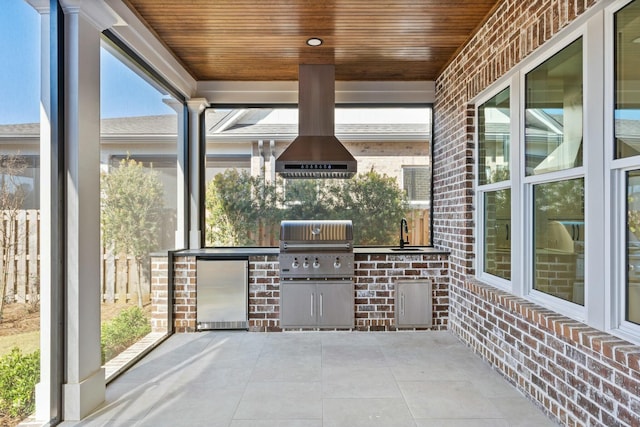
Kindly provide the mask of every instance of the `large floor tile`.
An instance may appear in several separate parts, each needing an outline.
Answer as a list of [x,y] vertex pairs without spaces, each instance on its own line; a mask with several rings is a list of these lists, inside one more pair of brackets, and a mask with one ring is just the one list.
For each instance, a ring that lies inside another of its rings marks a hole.
[[322,374],[323,397],[328,398],[402,398],[402,395],[392,374],[390,369],[385,367],[381,368],[376,368],[341,366],[324,367]]
[[403,399],[399,398],[371,399],[358,399],[351,398],[347,399],[325,399],[323,410],[323,427],[414,427],[415,423]]
[[497,419],[427,419],[423,420],[419,419],[416,420],[416,427],[513,427],[506,419]]
[[233,418],[237,420],[260,420],[291,419],[322,419],[322,405],[321,382],[249,382]]
[[229,427],[323,427],[322,420],[307,420],[304,419],[300,420],[233,420]]
[[449,332],[439,331],[366,333],[317,331],[273,333],[250,333],[234,331],[209,331],[171,336],[131,369],[108,385],[105,403],[82,422],[64,422],[63,426],[107,427],[183,426],[230,427],[408,427],[538,427],[555,425],[530,401]]
[[491,418],[503,418],[500,413],[490,400],[479,395],[468,381],[411,381],[409,382],[399,382],[399,386],[413,416],[417,419],[424,419],[433,418],[437,419],[448,418],[476,418],[480,419]]

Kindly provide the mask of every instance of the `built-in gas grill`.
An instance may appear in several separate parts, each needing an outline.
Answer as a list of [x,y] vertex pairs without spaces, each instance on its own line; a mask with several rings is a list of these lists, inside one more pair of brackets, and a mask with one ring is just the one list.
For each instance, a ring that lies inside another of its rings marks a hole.
[[353,286],[354,264],[352,221],[311,220],[307,221],[292,220],[281,222],[279,263],[280,267],[280,320],[282,328],[352,328],[354,323]]
[[354,273],[353,236],[352,222],[348,220],[290,220],[281,222],[280,239],[280,252],[279,259],[281,280],[332,279],[338,278],[351,279]]

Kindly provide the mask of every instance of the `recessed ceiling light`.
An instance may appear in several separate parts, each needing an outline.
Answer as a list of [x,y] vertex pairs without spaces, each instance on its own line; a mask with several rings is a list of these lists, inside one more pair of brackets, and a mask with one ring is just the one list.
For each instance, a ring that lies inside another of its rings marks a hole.
[[312,46],[314,47],[319,46],[323,43],[323,40],[319,38],[313,37],[311,38],[309,38],[306,42],[307,45]]

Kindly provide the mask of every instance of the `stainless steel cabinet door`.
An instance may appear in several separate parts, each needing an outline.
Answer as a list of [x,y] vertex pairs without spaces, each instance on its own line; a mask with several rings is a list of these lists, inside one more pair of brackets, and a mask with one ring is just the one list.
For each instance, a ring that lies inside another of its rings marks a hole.
[[316,284],[298,283],[293,284],[285,283],[281,283],[280,288],[280,317],[281,327],[302,327],[315,326],[317,323],[317,305]]
[[318,325],[322,327],[348,328],[352,328],[354,321],[354,301],[353,286],[352,282],[345,283],[343,282],[334,282],[327,284],[317,284],[318,313]]
[[396,323],[398,327],[432,327],[432,286],[430,280],[407,280],[396,282],[396,299],[395,303]]

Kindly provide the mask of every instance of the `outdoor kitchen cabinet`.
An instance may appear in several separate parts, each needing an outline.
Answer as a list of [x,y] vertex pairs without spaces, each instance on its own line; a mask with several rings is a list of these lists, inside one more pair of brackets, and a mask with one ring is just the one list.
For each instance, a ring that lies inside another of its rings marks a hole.
[[420,279],[418,280],[398,280],[396,283],[396,297],[395,310],[396,324],[398,328],[407,327],[415,328],[418,327],[432,327],[432,285],[430,280]]
[[296,282],[292,283],[281,283],[280,320],[282,328],[352,328],[354,321],[353,283],[349,281],[328,281],[324,283],[315,281],[307,283]]

